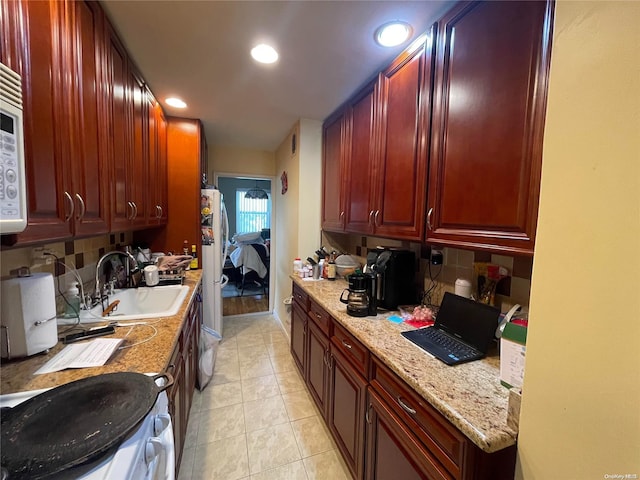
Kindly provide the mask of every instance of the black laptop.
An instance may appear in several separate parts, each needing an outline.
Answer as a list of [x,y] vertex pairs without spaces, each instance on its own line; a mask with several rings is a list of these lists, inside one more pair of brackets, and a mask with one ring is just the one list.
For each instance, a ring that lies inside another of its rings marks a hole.
[[411,331],[402,332],[403,336],[448,365],[454,365],[483,358],[486,354],[498,325],[500,312],[497,308],[446,292],[433,326]]

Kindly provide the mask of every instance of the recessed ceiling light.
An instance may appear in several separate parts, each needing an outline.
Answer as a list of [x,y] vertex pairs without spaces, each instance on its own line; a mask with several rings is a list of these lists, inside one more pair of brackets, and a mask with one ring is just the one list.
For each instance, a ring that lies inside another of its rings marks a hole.
[[407,23],[398,21],[394,21],[380,26],[376,31],[375,36],[376,42],[382,46],[389,47],[400,45],[408,39],[412,32],[412,27]]
[[251,49],[251,55],[257,62],[268,64],[273,63],[277,61],[279,56],[276,50],[272,47],[268,45],[264,44],[260,44]]
[[170,106],[177,108],[186,108],[187,104],[185,102],[178,98],[174,97],[170,97],[165,100],[165,103]]

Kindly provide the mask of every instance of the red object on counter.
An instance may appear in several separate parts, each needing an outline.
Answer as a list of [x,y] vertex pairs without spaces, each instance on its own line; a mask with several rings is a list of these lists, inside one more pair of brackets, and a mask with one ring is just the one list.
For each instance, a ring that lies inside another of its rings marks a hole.
[[419,328],[430,326],[431,326],[435,323],[434,320],[418,320],[411,317],[409,317],[404,320],[405,323],[414,327]]

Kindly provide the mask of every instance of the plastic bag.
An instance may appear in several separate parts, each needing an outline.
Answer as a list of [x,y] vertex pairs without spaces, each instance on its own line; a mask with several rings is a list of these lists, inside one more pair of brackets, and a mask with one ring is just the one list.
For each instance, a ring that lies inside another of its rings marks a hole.
[[218,332],[202,324],[201,329],[199,342],[198,381],[198,387],[200,391],[204,390],[212,378],[214,371],[216,357],[218,346],[222,338]]

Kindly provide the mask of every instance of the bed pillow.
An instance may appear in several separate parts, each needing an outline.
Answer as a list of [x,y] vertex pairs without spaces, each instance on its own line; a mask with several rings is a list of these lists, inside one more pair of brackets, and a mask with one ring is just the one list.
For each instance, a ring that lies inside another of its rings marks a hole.
[[233,238],[234,242],[237,243],[249,244],[254,243],[264,243],[264,240],[262,239],[261,232],[252,232],[246,233],[236,234]]

